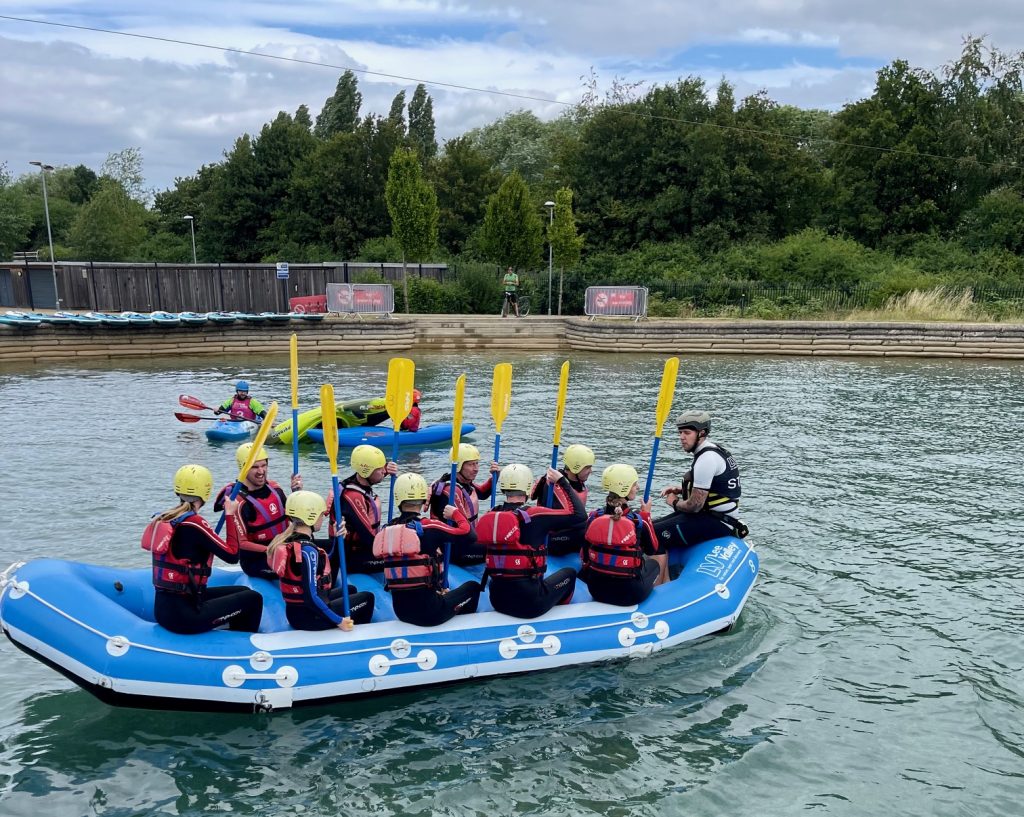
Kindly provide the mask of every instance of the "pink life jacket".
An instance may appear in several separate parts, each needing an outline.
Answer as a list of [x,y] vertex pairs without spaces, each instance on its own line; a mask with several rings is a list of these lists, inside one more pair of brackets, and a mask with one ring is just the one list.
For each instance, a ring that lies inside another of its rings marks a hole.
[[228,412],[232,416],[252,421],[257,419],[257,416],[250,406],[251,397],[247,396],[244,400],[240,399],[236,396],[233,396]]
[[437,558],[421,552],[420,537],[423,531],[422,525],[418,520],[404,525],[388,525],[381,529],[374,538],[372,550],[374,557],[385,560],[384,574],[388,589],[397,590],[425,587],[437,589],[439,574]]

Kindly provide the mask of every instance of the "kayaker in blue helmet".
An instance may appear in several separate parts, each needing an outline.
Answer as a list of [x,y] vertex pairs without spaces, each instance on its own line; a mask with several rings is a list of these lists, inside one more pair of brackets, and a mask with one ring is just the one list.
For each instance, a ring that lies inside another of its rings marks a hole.
[[244,380],[238,380],[235,385],[235,394],[223,403],[215,410],[215,414],[228,414],[232,417],[240,419],[253,421],[263,418],[266,414],[266,409],[259,401],[249,396],[249,382]]

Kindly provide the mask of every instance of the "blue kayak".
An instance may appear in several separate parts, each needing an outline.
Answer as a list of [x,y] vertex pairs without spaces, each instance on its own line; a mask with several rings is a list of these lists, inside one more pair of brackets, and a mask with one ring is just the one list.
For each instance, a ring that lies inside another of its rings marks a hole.
[[[363,444],[373,445],[386,451],[394,445],[396,433],[392,428],[370,427],[362,427],[338,428],[339,446],[351,448]],[[397,432],[398,446],[418,446],[444,444],[450,445],[452,436],[452,423],[422,426],[418,432]],[[307,431],[307,438],[317,443],[323,444],[323,428],[315,428]],[[475,429],[475,425],[463,422],[460,435],[471,434]]]
[[234,421],[226,420],[212,423],[210,427],[206,429],[206,435],[209,440],[242,442],[248,441],[257,427],[255,423],[248,421]]

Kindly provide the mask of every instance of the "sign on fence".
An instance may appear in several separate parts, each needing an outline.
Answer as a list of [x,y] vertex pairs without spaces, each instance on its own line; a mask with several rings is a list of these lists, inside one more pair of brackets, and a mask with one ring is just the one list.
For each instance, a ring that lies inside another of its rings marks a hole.
[[302,314],[322,314],[327,312],[327,299],[325,295],[317,295],[315,296],[308,296],[294,297],[289,300],[289,305],[291,312]]
[[584,313],[589,317],[602,316],[628,316],[638,320],[647,314],[648,291],[646,287],[604,286],[593,286],[586,289],[585,296]]
[[276,275],[277,279],[286,280],[289,278],[289,264],[286,262],[278,262],[276,265]]
[[394,312],[394,288],[388,284],[358,284],[328,283],[326,298],[328,311],[343,314],[380,314],[389,315]]

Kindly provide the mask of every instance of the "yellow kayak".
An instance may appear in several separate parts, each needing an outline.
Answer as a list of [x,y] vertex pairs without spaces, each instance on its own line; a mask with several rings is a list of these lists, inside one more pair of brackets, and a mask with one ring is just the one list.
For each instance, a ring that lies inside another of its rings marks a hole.
[[[346,428],[358,426],[375,426],[388,418],[384,398],[342,401],[336,403],[336,413],[338,428]],[[322,409],[318,406],[298,414],[299,441],[305,440],[308,430],[321,427]],[[275,426],[268,437],[268,441],[289,445],[292,443],[292,423],[290,418]]]

